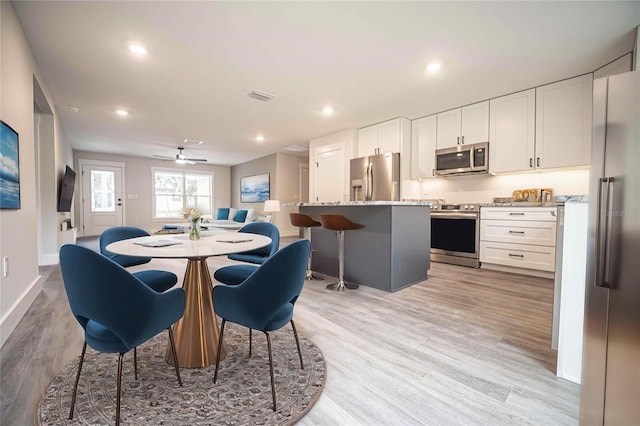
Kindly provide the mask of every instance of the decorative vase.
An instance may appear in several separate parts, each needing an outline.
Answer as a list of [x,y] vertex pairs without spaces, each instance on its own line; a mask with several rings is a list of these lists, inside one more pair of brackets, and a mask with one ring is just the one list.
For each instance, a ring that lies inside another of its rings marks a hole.
[[191,229],[189,235],[189,239],[194,241],[200,239],[200,231],[199,222],[200,221],[196,220],[191,222]]

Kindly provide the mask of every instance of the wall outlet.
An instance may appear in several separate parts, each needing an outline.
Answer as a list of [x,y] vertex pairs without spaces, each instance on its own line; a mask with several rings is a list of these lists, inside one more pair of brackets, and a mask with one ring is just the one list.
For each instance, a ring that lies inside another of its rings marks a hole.
[[9,260],[8,256],[4,256],[3,259],[2,265],[3,273],[3,277],[6,278],[8,277],[9,271]]

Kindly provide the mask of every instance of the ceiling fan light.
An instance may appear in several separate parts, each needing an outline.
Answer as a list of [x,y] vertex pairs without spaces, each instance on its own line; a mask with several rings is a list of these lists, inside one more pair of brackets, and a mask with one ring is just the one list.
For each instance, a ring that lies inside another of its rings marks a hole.
[[185,160],[181,158],[178,158],[175,160],[176,164],[185,164],[187,163],[186,160]]

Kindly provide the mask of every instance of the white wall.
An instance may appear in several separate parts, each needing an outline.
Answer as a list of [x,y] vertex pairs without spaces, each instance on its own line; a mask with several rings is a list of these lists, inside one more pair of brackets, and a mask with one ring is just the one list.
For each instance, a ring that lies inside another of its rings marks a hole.
[[[0,345],[4,343],[40,290],[38,263],[38,198],[36,194],[36,160],[34,136],[34,78],[39,82],[48,104],[53,107],[55,103],[44,85],[32,52],[10,2],[2,1],[0,5],[0,86],[0,117],[19,133],[19,152],[21,207],[19,210],[0,210],[0,258],[9,257],[9,273],[6,278],[0,273]],[[64,164],[59,164],[57,152],[67,152],[68,148],[61,132],[58,120],[53,109],[54,116],[53,120],[56,157],[47,159],[54,163],[56,169],[64,168]],[[44,215],[56,215],[55,211],[45,208]],[[50,199],[52,194],[46,194]]]
[[[173,162],[141,157],[127,156],[81,151],[74,151],[75,170],[79,173],[77,179],[81,179],[80,172],[79,159],[117,162],[125,164],[124,176],[125,190],[124,198],[125,208],[124,224],[130,226],[136,226],[152,232],[158,231],[166,221],[160,220],[152,221],[152,197],[153,193],[152,168],[156,167],[169,169],[199,171],[214,173],[214,197],[212,209],[214,215],[218,207],[227,207],[230,202],[230,167],[210,164],[178,165]],[[78,226],[82,214],[79,196],[79,182],[76,182],[76,191],[74,198],[76,220],[74,226]]]
[[511,197],[513,190],[529,188],[553,188],[553,196],[562,195],[581,195],[588,194],[588,187],[589,169],[584,169],[565,171],[541,172],[494,176],[490,175],[475,175],[428,179],[422,182],[412,181],[412,185],[406,185],[405,189],[409,189],[402,197],[408,199],[443,199],[448,203],[466,202],[473,203],[483,203],[492,202],[494,197]]

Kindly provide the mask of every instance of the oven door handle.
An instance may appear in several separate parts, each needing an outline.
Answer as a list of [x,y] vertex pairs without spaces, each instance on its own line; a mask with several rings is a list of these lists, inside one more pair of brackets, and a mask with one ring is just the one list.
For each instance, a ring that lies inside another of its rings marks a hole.
[[432,212],[430,217],[449,219],[457,219],[465,218],[477,219],[479,214],[475,213],[444,213]]

